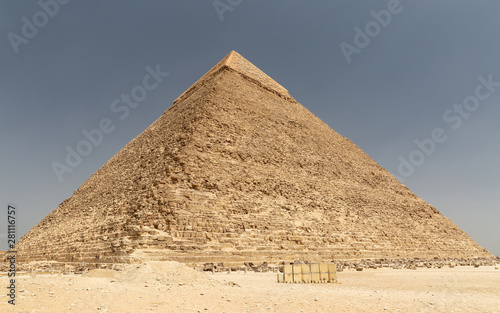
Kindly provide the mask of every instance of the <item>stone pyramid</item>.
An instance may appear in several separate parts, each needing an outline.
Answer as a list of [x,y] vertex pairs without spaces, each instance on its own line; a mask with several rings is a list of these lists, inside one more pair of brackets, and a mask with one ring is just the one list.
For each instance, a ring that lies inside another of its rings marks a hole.
[[18,258],[25,261],[52,260],[67,262],[134,262],[142,260],[174,260],[184,262],[220,262],[269,261],[303,259],[310,260],[361,258],[448,257],[492,257],[490,253],[475,242],[440,212],[414,194],[349,140],[341,136],[292,98],[285,89],[235,51],[228,55],[176,100],[161,117],[108,161],[77,190],[20,240],[17,246]]

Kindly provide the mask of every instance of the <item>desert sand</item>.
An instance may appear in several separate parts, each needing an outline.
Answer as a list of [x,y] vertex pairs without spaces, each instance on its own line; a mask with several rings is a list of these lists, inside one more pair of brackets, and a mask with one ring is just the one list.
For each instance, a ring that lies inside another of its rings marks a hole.
[[[500,312],[500,270],[493,266],[475,267],[463,266],[454,268],[387,269],[366,269],[360,272],[349,270],[337,273],[339,284],[282,284],[276,282],[276,273],[233,272],[229,274],[223,273],[199,272],[177,262],[148,262],[141,264],[123,266],[122,271],[104,270],[92,270],[82,275],[37,274],[35,278],[28,275],[17,276],[17,297],[15,307],[7,303],[8,299],[5,292],[0,295],[0,312],[156,312]],[[7,286],[7,277],[1,276],[0,286]]]

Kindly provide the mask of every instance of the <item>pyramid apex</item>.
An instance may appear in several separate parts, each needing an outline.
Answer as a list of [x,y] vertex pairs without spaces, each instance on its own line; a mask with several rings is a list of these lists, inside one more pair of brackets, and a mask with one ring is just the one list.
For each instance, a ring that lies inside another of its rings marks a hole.
[[251,64],[249,61],[244,58],[241,54],[234,50],[233,50],[222,60],[226,60],[226,64],[232,64],[232,61],[233,63],[235,59],[245,60],[247,62]]
[[261,87],[271,92],[276,94],[285,99],[296,102],[290,95],[286,89],[246,59],[240,54],[234,50],[233,50],[228,54],[203,76],[174,101],[174,103],[186,99],[190,94],[207,80],[211,79],[215,75],[221,71],[228,70],[236,72],[240,74],[245,78],[255,83]]
[[241,54],[240,54],[236,51],[235,50],[231,50],[231,52],[227,55],[237,55],[241,56]]

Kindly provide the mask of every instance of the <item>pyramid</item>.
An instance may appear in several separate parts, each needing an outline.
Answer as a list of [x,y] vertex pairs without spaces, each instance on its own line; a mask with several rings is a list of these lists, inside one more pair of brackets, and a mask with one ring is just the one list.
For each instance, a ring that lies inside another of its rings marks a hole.
[[291,97],[288,91],[240,55],[233,51],[181,95],[155,122],[108,161],[68,198],[23,237],[17,245],[18,257],[21,261],[50,260],[65,262],[135,262],[145,260],[173,260],[183,262],[228,262],[370,258],[493,257],[488,251],[481,247],[439,211],[414,194],[349,140],[341,136]]

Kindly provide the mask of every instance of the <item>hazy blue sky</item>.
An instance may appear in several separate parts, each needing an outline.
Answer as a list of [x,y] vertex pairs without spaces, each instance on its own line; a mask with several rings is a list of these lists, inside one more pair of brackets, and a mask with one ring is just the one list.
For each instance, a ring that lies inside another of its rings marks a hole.
[[[213,1],[138,1],[56,0],[27,1],[5,0],[0,2],[0,188],[0,232],[6,234],[6,205],[13,202],[18,208],[18,236],[22,235],[53,210],[111,157],[161,115],[178,96],[229,52],[236,50],[290,91],[291,95],[334,129],[354,142],[381,165],[399,177],[415,193],[436,207],[480,244],[500,256],[500,202],[497,197],[500,190],[500,126],[500,2],[494,0],[362,1],[220,0],[215,8]],[[54,161],[65,165],[66,146],[74,148],[85,138],[81,131],[97,128],[102,118],[109,118],[115,127],[72,172],[63,174],[60,183],[51,165]],[[132,92],[139,98],[146,96],[122,121],[111,108],[114,101]],[[169,73],[168,77],[148,81],[150,89],[145,96],[141,87],[148,68]],[[425,142],[422,149],[414,141],[431,137]],[[401,162],[413,162],[413,170]],[[0,249],[5,248],[5,238],[1,238]]]

